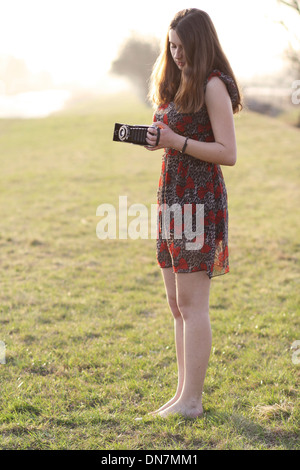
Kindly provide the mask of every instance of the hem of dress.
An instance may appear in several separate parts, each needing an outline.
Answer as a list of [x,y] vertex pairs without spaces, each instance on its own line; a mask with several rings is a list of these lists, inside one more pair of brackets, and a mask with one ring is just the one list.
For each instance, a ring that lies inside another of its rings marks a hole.
[[208,271],[201,269],[187,270],[180,270],[175,271],[173,266],[172,265],[168,266],[161,266],[159,263],[158,266],[162,269],[167,269],[172,268],[174,273],[175,274],[180,273],[187,274],[195,272],[199,272],[203,271],[204,272],[208,275],[209,279],[230,273],[229,267],[226,271],[218,273],[217,272],[213,274],[209,271]]

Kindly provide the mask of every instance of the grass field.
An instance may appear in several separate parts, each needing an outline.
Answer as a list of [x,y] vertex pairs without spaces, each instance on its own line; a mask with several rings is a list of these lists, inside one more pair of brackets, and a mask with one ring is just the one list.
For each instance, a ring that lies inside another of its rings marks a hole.
[[166,449],[171,450],[222,449],[299,449],[299,401],[298,394],[299,364],[292,344],[300,338],[299,324],[300,180],[300,131],[277,120],[245,111],[236,118],[238,161],[235,166],[223,169],[229,197],[230,274],[212,280],[211,311],[213,345],[204,392],[204,418],[195,421],[176,416],[166,419],[149,417],[148,413],[173,396],[177,381],[172,319],[166,301],[162,278],[155,258],[155,240],[99,240],[96,235],[97,207],[104,202],[118,207],[119,195],[127,196],[129,203],[155,204],[162,152],[149,152],[139,147],[112,142],[113,122],[151,123],[152,112],[129,96],[124,101],[103,99],[89,105],[82,103],[51,117],[33,120],[0,120],[1,205],[0,236],[1,287],[0,294],[0,340],[6,344],[6,364],[0,364],[1,397],[0,410],[0,449]]

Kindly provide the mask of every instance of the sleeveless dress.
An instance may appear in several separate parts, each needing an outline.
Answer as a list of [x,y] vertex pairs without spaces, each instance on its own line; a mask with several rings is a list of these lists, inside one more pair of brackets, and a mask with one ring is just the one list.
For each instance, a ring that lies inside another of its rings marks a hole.
[[[226,187],[220,165],[203,161],[170,148],[166,148],[162,158],[162,166],[157,195],[158,211],[157,250],[157,262],[162,269],[172,267],[175,273],[184,273],[200,271],[205,271],[210,278],[229,272],[228,247],[228,211]],[[207,109],[205,104],[197,113],[188,114],[178,113],[173,102],[158,107],[154,115],[154,121],[162,121],[178,134],[203,142],[214,142],[214,136]],[[204,85],[205,89],[209,80],[216,75],[225,83],[233,106],[238,98],[237,88],[233,79],[218,70],[213,70],[208,77]],[[187,236],[185,228],[189,221],[189,231]]]

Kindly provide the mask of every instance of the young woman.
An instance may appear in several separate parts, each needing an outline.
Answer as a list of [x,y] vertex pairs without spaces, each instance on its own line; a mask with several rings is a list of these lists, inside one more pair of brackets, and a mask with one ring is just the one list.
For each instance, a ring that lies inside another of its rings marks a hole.
[[[206,12],[193,8],[183,10],[176,14],[170,25],[164,49],[153,68],[151,98],[156,108],[152,126],[159,127],[160,139],[156,146],[157,129],[149,128],[147,136],[148,150],[164,149],[158,193],[158,203],[160,210],[157,250],[157,259],[162,270],[168,302],[174,318],[176,348],[178,372],[178,384],[175,396],[155,412],[163,417],[176,413],[191,417],[197,417],[203,414],[202,401],[203,385],[210,354],[212,338],[209,315],[209,298],[211,278],[228,272],[228,218],[226,189],[220,165],[234,166],[237,155],[233,114],[241,109],[241,98],[235,77],[220,44],[213,23]],[[184,224],[184,209],[188,203],[193,209],[193,229],[195,225],[196,206],[204,205],[204,230],[201,243],[191,248],[186,241],[190,241],[183,231],[181,238],[175,236],[178,222],[169,210],[168,238],[164,236],[164,208],[171,208],[174,204],[182,209],[182,224]]]

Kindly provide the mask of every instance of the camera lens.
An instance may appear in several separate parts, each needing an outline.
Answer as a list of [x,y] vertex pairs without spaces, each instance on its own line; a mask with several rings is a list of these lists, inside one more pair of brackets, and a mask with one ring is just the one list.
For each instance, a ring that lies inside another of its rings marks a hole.
[[127,140],[129,134],[129,130],[127,126],[125,125],[124,125],[120,127],[119,132],[119,139],[122,141]]

